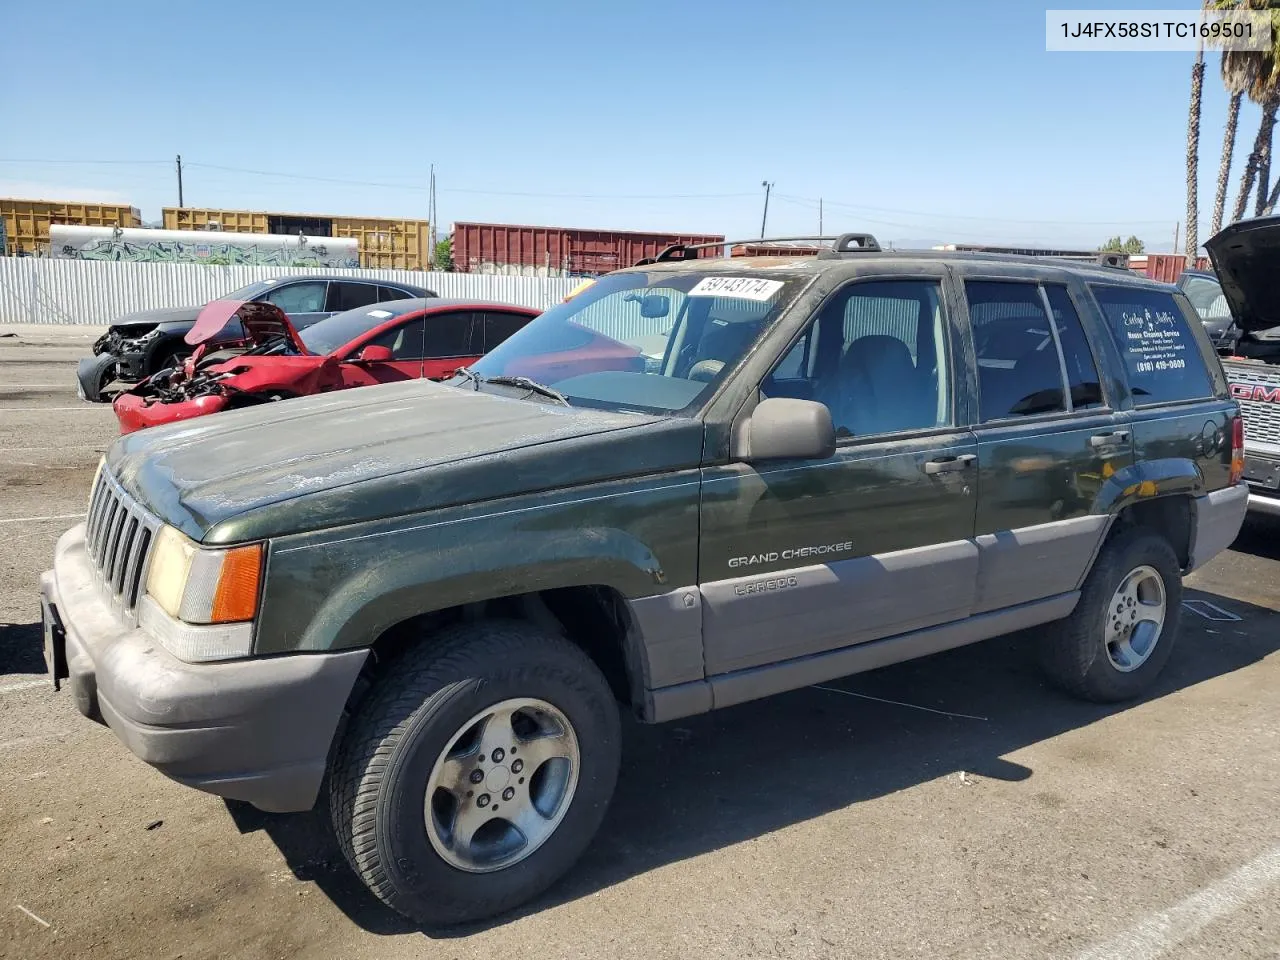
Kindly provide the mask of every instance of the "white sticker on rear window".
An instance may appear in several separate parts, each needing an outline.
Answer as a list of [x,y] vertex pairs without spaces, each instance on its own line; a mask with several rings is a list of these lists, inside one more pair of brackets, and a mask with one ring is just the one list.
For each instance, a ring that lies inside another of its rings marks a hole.
[[689,296],[709,296],[743,299],[763,302],[768,300],[784,285],[784,281],[747,277],[712,276],[702,279],[689,292]]
[[388,318],[393,316],[393,313],[385,310],[375,309],[368,311],[367,316],[382,319]]

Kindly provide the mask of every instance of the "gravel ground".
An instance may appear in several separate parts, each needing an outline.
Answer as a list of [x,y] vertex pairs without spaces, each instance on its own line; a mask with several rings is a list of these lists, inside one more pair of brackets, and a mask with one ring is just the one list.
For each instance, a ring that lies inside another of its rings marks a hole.
[[1174,658],[1153,697],[1136,704],[1105,708],[1073,702],[1044,687],[1028,655],[1028,637],[1008,638],[662,727],[627,726],[623,773],[609,819],[585,858],[566,880],[520,914],[468,930],[418,932],[380,906],[350,875],[324,831],[324,814],[272,817],[181,788],[132,758],[109,731],[82,718],[42,675],[36,585],[58,535],[81,514],[97,458],[115,436],[110,409],[76,401],[72,370],[97,331],[9,329],[19,335],[0,339],[0,859],[0,957],[273,958],[277,957],[624,958],[731,957],[1280,958],[1280,628],[1280,527],[1251,523],[1233,549],[1191,578],[1189,597],[1208,599],[1241,620],[1214,622],[1189,614]]

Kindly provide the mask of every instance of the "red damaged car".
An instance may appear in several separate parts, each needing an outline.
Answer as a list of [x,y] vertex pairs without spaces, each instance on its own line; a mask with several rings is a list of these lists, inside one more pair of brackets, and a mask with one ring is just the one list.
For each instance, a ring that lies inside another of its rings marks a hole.
[[416,378],[443,380],[497,346],[541,311],[509,304],[432,298],[391,301],[365,306],[329,317],[299,331],[279,308],[269,303],[220,300],[208,304],[185,339],[197,349],[181,367],[161,371],[116,398],[113,405],[123,433],[248,405],[349,388]]

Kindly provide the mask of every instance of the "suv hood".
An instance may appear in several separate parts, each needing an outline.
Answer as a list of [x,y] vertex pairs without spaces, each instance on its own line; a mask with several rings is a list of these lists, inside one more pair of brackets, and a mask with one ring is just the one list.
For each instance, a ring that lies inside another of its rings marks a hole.
[[244,337],[252,347],[279,339],[288,340],[294,352],[306,354],[307,351],[289,318],[279,307],[267,302],[220,299],[209,302],[200,312],[193,327],[184,337],[185,342],[193,346],[205,343],[214,343],[227,337],[222,335],[233,318],[239,318]]
[[1229,226],[1207,241],[1205,245],[1212,261],[1235,322],[1246,333],[1257,333],[1280,325],[1280,285],[1275,281],[1280,272],[1280,215],[1238,222]]
[[163,323],[182,322],[187,323],[194,322],[202,308],[197,306],[146,310],[125,314],[111,324],[111,329],[128,333],[131,327],[152,327]]
[[571,408],[423,381],[406,382],[294,399],[143,430],[120,438],[107,453],[107,468],[140,503],[194,539],[211,543],[230,543],[284,535],[629,476],[695,467],[701,460],[703,429],[699,421]]

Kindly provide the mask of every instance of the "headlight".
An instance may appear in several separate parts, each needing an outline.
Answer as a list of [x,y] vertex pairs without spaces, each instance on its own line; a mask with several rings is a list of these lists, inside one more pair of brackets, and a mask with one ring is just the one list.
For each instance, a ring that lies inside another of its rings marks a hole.
[[189,624],[223,624],[251,621],[256,614],[263,559],[263,544],[221,549],[203,549],[174,528],[166,526],[160,531],[152,554],[147,582],[147,593],[170,616]]

